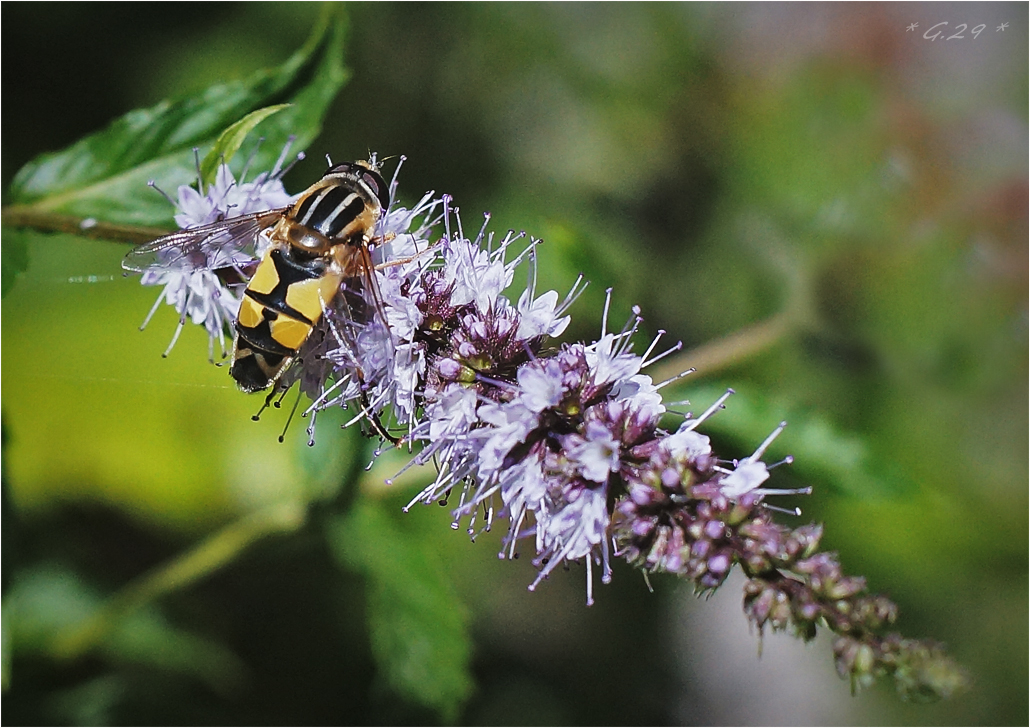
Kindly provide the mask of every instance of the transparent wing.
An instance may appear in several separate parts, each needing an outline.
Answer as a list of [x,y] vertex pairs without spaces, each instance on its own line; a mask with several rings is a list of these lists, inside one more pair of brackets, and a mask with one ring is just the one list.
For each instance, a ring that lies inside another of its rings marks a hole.
[[375,274],[375,266],[372,260],[370,251],[367,245],[361,246],[361,272],[365,287],[372,301],[376,316],[384,327],[389,331],[389,325],[383,302],[382,297]]
[[285,207],[223,220],[217,222],[182,230],[157,239],[133,249],[123,258],[122,267],[127,271],[143,272],[155,267],[164,268],[184,265],[194,270],[210,270],[234,266],[257,257],[255,251],[259,234],[274,225],[289,208]]

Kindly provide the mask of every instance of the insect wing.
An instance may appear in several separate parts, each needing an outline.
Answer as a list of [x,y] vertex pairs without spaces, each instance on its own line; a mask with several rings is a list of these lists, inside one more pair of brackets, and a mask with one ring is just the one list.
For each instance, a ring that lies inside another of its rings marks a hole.
[[371,254],[367,246],[362,246],[361,253],[361,263],[363,280],[365,288],[372,301],[376,316],[384,327],[389,331],[389,324],[375,272],[375,266],[372,260]]
[[256,250],[259,233],[275,224],[290,208],[281,208],[227,219],[179,231],[140,246],[130,251],[123,260],[122,266],[125,270],[142,273],[152,268],[184,267],[194,270],[211,270],[246,265],[258,257]]

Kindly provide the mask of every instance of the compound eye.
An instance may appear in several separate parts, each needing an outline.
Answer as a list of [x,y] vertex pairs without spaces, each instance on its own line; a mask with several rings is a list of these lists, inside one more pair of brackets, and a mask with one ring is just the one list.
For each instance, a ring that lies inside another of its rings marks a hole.
[[361,175],[362,180],[373,192],[377,196],[384,211],[389,208],[390,202],[390,196],[388,187],[384,180],[377,172],[370,170],[364,170]]

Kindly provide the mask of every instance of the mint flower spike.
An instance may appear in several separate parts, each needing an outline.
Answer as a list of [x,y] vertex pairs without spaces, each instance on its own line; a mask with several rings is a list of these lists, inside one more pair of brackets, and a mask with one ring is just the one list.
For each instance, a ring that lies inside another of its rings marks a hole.
[[[662,335],[655,336],[641,357],[633,353],[632,342],[641,322],[637,307],[618,333],[608,331],[611,291],[606,295],[600,339],[590,344],[549,345],[568,325],[566,310],[582,289],[580,278],[559,307],[556,292],[535,296],[536,239],[521,254],[505,264],[505,251],[525,235],[509,232],[496,248],[484,227],[473,242],[464,238],[459,215],[443,197],[445,235],[432,264],[424,267],[389,305],[405,311],[403,335],[419,351],[420,373],[404,423],[410,443],[423,443],[410,464],[437,463],[437,477],[407,504],[447,503],[456,490],[452,528],[465,527],[472,540],[499,520],[508,521],[500,558],[517,558],[519,543],[531,543],[538,572],[528,589],[535,590],[559,565],[585,560],[587,605],[593,603],[593,566],[600,566],[602,584],[611,581],[613,556],[645,571],[670,572],[692,581],[701,593],[719,588],[735,565],[746,573],[745,612],[757,628],[788,629],[809,640],[820,625],[838,634],[834,649],[839,671],[860,687],[878,675],[893,674],[906,695],[946,696],[965,683],[964,674],[939,647],[882,633],[896,618],[897,608],[884,597],[866,595],[864,579],[844,576],[833,555],[818,552],[821,526],[782,527],[772,520],[773,512],[801,513],[765,503],[766,497],[810,494],[812,488],[778,489],[765,486],[773,467],[793,462],[791,456],[769,465],[762,458],[787,424],[781,422],[749,457],[729,462],[718,459],[698,427],[725,406],[730,389],[698,417],[687,416],[676,431],[662,430],[659,422],[667,413],[659,388],[642,369],[679,346],[652,357]],[[506,296],[515,264],[525,259],[532,268],[517,307]]]
[[[719,459],[699,427],[726,406],[729,389],[696,418],[688,412],[674,431],[662,428],[661,420],[670,416],[659,390],[693,370],[656,385],[643,369],[679,348],[678,344],[654,356],[664,332],[657,333],[641,356],[632,351],[642,318],[636,306],[618,334],[608,330],[612,290],[607,290],[599,339],[593,343],[553,344],[569,325],[568,310],[585,288],[581,275],[561,301],[554,290],[536,295],[537,239],[511,230],[498,240],[488,229],[489,214],[474,240],[467,239],[452,199],[427,192],[413,208],[389,208],[376,226],[370,274],[346,280],[277,386],[282,393],[296,382],[311,398],[309,436],[318,411],[355,405],[354,421],[369,420],[381,433],[386,412],[414,454],[408,466],[435,462],[438,475],[406,505],[448,503],[456,490],[452,528],[464,526],[473,540],[500,519],[508,521],[499,558],[516,559],[519,543],[532,545],[537,575],[528,587],[533,591],[561,564],[585,561],[587,605],[593,604],[593,566],[600,566],[602,584],[612,580],[614,557],[645,573],[666,572],[691,581],[699,594],[716,590],[735,566],[745,574],[744,611],[761,636],[767,628],[811,640],[819,628],[831,630],[837,671],[857,689],[882,676],[892,676],[904,697],[923,700],[949,696],[969,683],[966,674],[936,643],[905,639],[889,630],[897,620],[897,607],[886,597],[868,594],[864,578],[845,575],[835,555],[818,550],[823,527],[812,524],[791,529],[773,522],[773,512],[801,513],[764,502],[767,497],[809,494],[811,488],[781,489],[765,487],[771,470],[793,458],[766,465],[762,457],[787,424],[781,422],[751,455],[736,461]],[[144,272],[145,283],[165,285],[161,295],[181,313],[176,338],[187,317],[207,327],[211,349],[239,306],[230,288],[207,268],[193,268],[188,260],[170,257]],[[190,223],[289,202],[276,170],[244,185],[224,167],[204,195],[188,186],[179,190],[179,211]],[[260,250],[220,248],[225,265],[243,274]],[[516,296],[509,293],[520,264],[528,265],[525,288]]]

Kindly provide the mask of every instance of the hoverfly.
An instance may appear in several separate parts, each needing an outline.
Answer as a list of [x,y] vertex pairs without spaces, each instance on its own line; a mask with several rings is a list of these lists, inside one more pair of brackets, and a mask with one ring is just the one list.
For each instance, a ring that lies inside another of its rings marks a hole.
[[370,251],[374,227],[390,206],[390,192],[374,160],[333,165],[320,180],[303,192],[291,206],[230,218],[173,233],[130,251],[122,262],[125,270],[143,272],[156,265],[167,266],[186,258],[191,268],[215,271],[230,278],[241,278],[240,251],[251,261],[260,234],[266,232],[270,242],[246,288],[235,322],[230,372],[242,391],[259,392],[278,382],[337,295],[343,281],[363,276],[381,314]]

